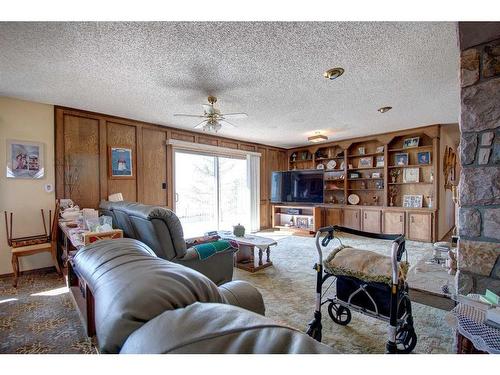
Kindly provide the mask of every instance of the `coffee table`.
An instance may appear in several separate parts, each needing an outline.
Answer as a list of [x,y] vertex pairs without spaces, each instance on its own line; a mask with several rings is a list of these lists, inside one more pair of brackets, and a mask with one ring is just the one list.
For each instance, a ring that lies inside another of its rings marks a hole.
[[[235,255],[235,267],[251,272],[255,272],[264,268],[272,266],[272,262],[270,258],[270,247],[278,244],[274,239],[253,235],[246,235],[243,237],[236,237],[231,231],[219,231],[218,235],[223,239],[235,241],[238,244],[239,250]],[[266,258],[263,260],[263,253],[266,252]],[[257,256],[255,256],[255,250],[257,250]]]

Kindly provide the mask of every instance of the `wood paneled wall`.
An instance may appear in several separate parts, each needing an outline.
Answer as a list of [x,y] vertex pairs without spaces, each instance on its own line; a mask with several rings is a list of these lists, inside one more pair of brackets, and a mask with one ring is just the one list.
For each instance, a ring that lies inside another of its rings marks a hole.
[[[105,199],[111,194],[121,192],[125,200],[134,201],[173,208],[173,197],[172,148],[165,143],[169,139],[173,139],[261,153],[261,228],[271,227],[271,217],[269,197],[271,172],[288,168],[287,151],[280,148],[179,129],[101,114],[63,107],[55,107],[56,198],[71,198],[81,206],[97,208],[100,200]],[[129,179],[110,178],[108,171],[108,150],[109,146],[121,146],[133,149],[133,178]]]

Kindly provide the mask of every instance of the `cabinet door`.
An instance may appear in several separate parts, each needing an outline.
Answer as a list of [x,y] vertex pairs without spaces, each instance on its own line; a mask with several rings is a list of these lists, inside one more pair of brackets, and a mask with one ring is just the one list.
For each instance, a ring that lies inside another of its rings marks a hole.
[[428,242],[432,242],[432,213],[410,212],[408,214],[408,228],[407,235],[408,239],[417,241]]
[[342,225],[342,209],[338,208],[325,208],[323,214],[323,226],[338,225]]
[[360,212],[362,212],[358,209],[344,209],[343,214],[343,220],[344,226],[350,228],[358,230],[360,230]]
[[362,210],[362,230],[367,232],[376,233],[381,233],[381,210]]
[[383,215],[383,230],[385,234],[405,234],[405,211],[385,211]]

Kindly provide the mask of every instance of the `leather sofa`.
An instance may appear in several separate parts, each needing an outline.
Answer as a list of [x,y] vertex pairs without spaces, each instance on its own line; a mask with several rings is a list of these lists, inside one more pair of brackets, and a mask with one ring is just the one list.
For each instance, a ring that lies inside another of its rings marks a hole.
[[73,258],[75,269],[86,282],[93,296],[96,336],[99,350],[103,353],[333,353],[331,348],[316,341],[299,331],[273,322],[263,316],[265,310],[261,294],[251,285],[242,281],[229,282],[219,287],[202,274],[190,268],[157,257],[147,245],[136,240],[125,239],[103,240],[80,249]]
[[195,269],[206,276],[218,285],[232,280],[233,273],[234,255],[237,249],[233,248],[215,254],[206,259],[200,259],[197,252],[187,247],[180,221],[174,212],[166,208],[125,201],[118,202],[100,201],[100,213],[112,217],[114,228],[122,229],[125,237],[136,239],[148,245],[158,257]]

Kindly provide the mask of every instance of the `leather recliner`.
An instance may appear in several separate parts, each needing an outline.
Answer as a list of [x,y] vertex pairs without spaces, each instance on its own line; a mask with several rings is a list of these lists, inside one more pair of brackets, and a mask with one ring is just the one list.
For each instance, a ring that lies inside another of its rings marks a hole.
[[83,248],[76,253],[73,259],[75,269],[85,280],[93,295],[96,336],[99,349],[101,353],[333,353],[331,348],[317,342],[298,330],[278,324],[264,317],[264,305],[261,294],[251,285],[243,281],[233,281],[218,287],[206,277],[194,270],[157,257],[149,247],[136,239],[120,239],[99,241]]
[[192,249],[188,249],[184,238],[182,226],[179,219],[173,211],[162,207],[153,206],[132,202],[117,202],[101,201],[100,206],[101,214],[113,217],[113,226],[123,230],[124,237],[137,239],[150,247],[158,257],[195,269],[206,276],[218,285],[231,281],[233,276],[234,254],[238,249],[232,248],[215,254],[205,259],[200,259],[197,252]]

